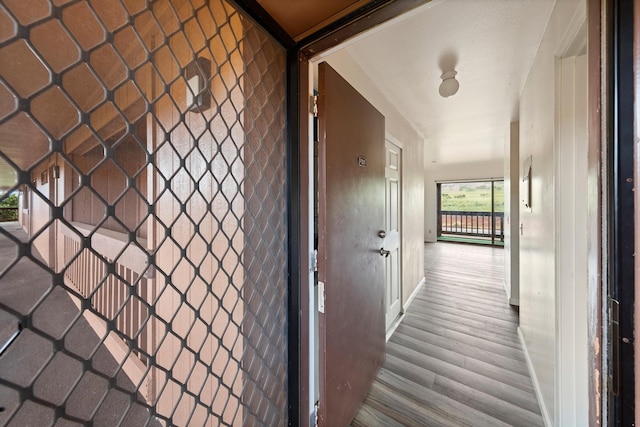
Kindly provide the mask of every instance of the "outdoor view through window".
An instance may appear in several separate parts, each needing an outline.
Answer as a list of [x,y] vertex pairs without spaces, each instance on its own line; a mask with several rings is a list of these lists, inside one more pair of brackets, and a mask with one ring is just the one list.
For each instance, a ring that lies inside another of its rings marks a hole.
[[460,182],[438,183],[438,240],[485,244],[491,244],[500,246],[504,245],[504,181],[481,181],[479,182]]

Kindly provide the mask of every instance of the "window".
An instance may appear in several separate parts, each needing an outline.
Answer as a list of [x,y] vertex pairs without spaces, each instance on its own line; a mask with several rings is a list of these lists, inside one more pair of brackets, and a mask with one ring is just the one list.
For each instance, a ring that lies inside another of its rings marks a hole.
[[455,182],[437,183],[438,197],[438,240],[445,241],[455,241],[467,243],[488,244],[499,246],[504,245],[504,181]]

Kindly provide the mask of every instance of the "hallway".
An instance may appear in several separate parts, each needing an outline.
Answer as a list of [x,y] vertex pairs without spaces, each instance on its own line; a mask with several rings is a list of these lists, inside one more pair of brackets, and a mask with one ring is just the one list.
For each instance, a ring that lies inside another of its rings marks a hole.
[[507,303],[503,287],[504,261],[503,249],[444,243],[427,243],[425,247],[425,284],[414,299],[401,323],[387,344],[386,361],[354,421],[352,426],[472,426],[543,426],[542,419],[517,333],[518,315]]

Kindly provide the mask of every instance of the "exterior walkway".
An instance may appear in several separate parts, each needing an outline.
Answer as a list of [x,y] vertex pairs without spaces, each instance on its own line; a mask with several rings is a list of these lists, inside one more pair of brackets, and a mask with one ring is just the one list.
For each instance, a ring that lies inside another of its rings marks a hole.
[[507,302],[503,287],[504,257],[502,248],[445,243],[425,244],[425,271],[426,283],[417,295],[399,326],[387,344],[386,361],[354,421],[352,426],[544,426],[517,333],[518,314]]
[[[64,287],[52,284],[52,275],[25,256],[7,270],[7,268],[17,257],[16,243],[0,232],[0,408],[0,425],[19,426],[38,426],[53,425],[57,417],[64,417],[68,421],[83,424],[91,420],[94,426],[135,425],[159,425],[149,414],[148,408],[134,401],[137,394],[137,388],[124,373],[103,342],[104,337],[99,337],[84,318]],[[27,243],[28,236],[17,223],[0,223],[1,228],[20,242]],[[19,394],[2,383],[8,383],[23,389],[27,400],[21,404]],[[57,415],[51,406],[65,404],[65,413]],[[53,346],[59,347],[54,355]],[[10,308],[10,312],[1,307]]]

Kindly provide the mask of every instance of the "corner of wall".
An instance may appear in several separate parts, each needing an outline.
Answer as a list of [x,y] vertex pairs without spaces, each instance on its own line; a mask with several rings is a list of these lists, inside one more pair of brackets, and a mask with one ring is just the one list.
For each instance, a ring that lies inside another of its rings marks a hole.
[[406,312],[418,293],[424,285],[426,281],[424,276],[422,278],[404,304],[402,308],[403,312]]
[[520,233],[520,214],[519,210],[520,204],[520,141],[519,137],[520,127],[519,121],[515,121],[510,124],[510,158],[504,160],[510,163],[510,221],[509,225],[511,254],[510,261],[510,290],[508,294],[510,298],[510,304],[519,306],[520,292]]

